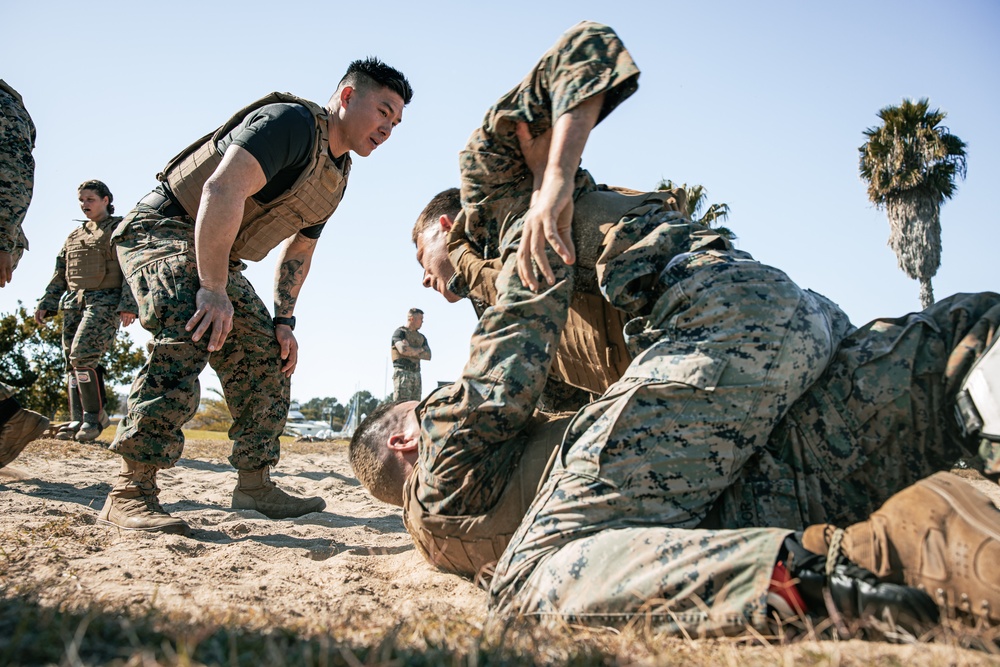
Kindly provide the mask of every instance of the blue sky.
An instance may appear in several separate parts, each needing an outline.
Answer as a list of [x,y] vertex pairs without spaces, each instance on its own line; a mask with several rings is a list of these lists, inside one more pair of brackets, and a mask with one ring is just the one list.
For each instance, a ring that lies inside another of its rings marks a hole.
[[[639,91],[596,129],[582,159],[599,182],[651,190],[661,178],[706,185],[711,201],[729,203],[739,247],[838,302],[858,325],[878,315],[899,315],[919,308],[917,284],[901,272],[889,247],[886,217],[869,203],[857,171],[857,149],[881,107],[921,96],[948,113],[945,125],[968,143],[968,178],[942,210],[943,256],[934,287],[939,298],[958,291],[998,290],[996,184],[1000,182],[1000,4],[992,0],[836,2],[507,2],[503,3],[433,2],[324,3],[320,2],[97,2],[11,3],[2,11],[6,32],[0,44],[0,76],[21,92],[38,128],[36,187],[25,225],[31,247],[9,286],[0,291],[0,311],[9,313],[20,299],[32,310],[51,274],[55,256],[79,213],[74,188],[89,177],[108,182],[121,215],[155,185],[154,176],[170,157],[247,103],[276,89],[325,103],[350,60],[373,54],[407,73],[416,93],[392,139],[368,158],[356,160],[345,200],[325,230],[296,311],[302,358],[291,387],[294,399],[333,395],[343,402],[359,387],[380,396],[391,390],[388,341],[410,306],[426,310],[424,330],[435,356],[423,369],[424,391],[459,374],[476,319],[469,304],[451,305],[423,286],[409,233],[414,217],[434,193],[458,183],[457,154],[489,105],[518,81],[565,29],[582,19],[613,25],[642,70]],[[247,271],[266,305],[272,307],[273,254]],[[127,330],[141,344],[149,338],[136,323]],[[209,370],[203,385],[219,386]]]

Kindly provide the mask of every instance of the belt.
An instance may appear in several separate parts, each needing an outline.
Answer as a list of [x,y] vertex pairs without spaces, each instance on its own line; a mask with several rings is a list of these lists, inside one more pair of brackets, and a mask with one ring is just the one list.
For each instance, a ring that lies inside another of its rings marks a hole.
[[187,216],[186,211],[176,202],[171,198],[157,191],[153,191],[141,199],[138,203],[154,209],[161,215],[165,217],[183,217]]

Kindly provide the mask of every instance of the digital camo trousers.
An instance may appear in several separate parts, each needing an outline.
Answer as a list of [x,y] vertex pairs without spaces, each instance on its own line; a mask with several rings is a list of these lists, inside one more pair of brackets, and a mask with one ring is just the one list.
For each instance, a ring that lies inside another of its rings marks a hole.
[[395,367],[393,369],[393,385],[394,389],[393,396],[393,401],[417,401],[421,400],[422,391],[421,376],[420,371],[412,371]]
[[22,226],[32,196],[35,164],[32,154],[35,137],[35,127],[24,106],[4,90],[0,90],[0,251],[11,252],[14,256],[15,268],[26,244]]
[[137,302],[141,325],[152,333],[147,361],[136,377],[128,399],[128,413],[120,424],[111,448],[127,459],[170,468],[181,456],[184,440],[181,428],[196,412],[200,396],[199,375],[208,363],[217,373],[234,423],[228,432],[234,446],[229,461],[240,470],[253,470],[278,463],[280,437],[288,415],[290,383],[281,371],[280,347],[275,338],[271,315],[237,266],[229,271],[227,293],[234,307],[233,327],[222,349],[210,354],[207,349],[209,335],[194,343],[185,325],[195,312],[195,296],[199,287],[194,248],[194,222],[189,218],[165,218],[141,204],[123,221],[124,229],[117,240],[119,260]]
[[638,353],[623,377],[596,401],[581,409],[569,425],[559,459],[499,562],[491,590],[491,606],[499,612],[574,618],[626,618],[648,611],[660,626],[691,632],[725,632],[763,623],[770,576],[787,529],[749,529],[737,531],[694,530],[719,496],[740,474],[790,406],[822,372],[836,347],[826,306],[813,294],[798,287],[781,271],[752,262],[736,262],[707,267],[667,289],[653,308],[654,315],[629,322],[625,329]]
[[80,308],[63,308],[62,347],[64,356],[68,368],[96,368],[101,358],[112,346],[118,328],[119,318],[118,311],[121,289],[84,291],[81,297]]
[[996,338],[1000,325],[1000,294],[986,293],[953,295],[920,312],[870,322],[845,338],[823,376],[796,402],[772,434],[768,444],[720,500],[716,518],[718,527],[777,526],[798,530],[812,523],[832,523],[843,527],[865,519],[889,497],[933,473],[951,468],[959,458],[979,455],[987,472],[1000,473],[1000,444],[963,436],[956,418],[955,404],[957,392],[973,364]]

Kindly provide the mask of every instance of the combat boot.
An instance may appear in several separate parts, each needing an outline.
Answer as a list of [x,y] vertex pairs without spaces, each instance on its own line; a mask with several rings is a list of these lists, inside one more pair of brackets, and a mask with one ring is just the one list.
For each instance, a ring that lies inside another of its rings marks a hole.
[[122,468],[98,518],[99,522],[130,530],[156,531],[186,535],[189,527],[183,520],[171,516],[163,509],[158,500],[159,489],[156,484],[157,467],[123,458]]
[[14,402],[15,411],[0,428],[0,469],[16,459],[26,446],[26,445],[41,435],[49,425],[49,420],[40,414],[20,407]]
[[803,534],[803,545],[812,552],[828,554],[829,559],[841,554],[854,563],[873,572],[883,581],[900,583],[926,590],[940,605],[990,619],[994,622],[1000,621],[1000,512],[989,499],[966,482],[949,473],[940,472],[913,485],[894,495],[866,521],[855,524],[843,531],[825,523],[811,526]]
[[272,519],[281,519],[298,517],[308,513],[322,511],[326,505],[325,501],[320,497],[301,498],[290,495],[278,488],[270,478],[268,465],[258,470],[250,471],[238,470],[238,483],[232,494],[232,508],[237,509],[253,509]]
[[105,411],[101,402],[98,373],[93,369],[81,367],[76,370],[76,375],[83,412],[82,423],[75,436],[76,440],[80,442],[94,441],[111,422]]
[[73,440],[82,423],[82,415],[83,411],[75,371],[71,369],[67,376],[67,382],[68,400],[70,412],[70,421],[66,424],[59,428],[54,437],[61,440]]

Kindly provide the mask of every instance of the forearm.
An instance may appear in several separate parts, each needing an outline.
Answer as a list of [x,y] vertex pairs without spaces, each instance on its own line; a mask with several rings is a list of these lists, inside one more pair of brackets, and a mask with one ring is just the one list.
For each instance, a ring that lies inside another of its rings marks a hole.
[[242,219],[246,197],[234,189],[219,186],[210,179],[203,188],[202,198],[196,222],[195,235],[196,258],[199,280],[202,288],[215,292],[224,292],[228,282],[229,256]]
[[58,308],[61,296],[67,291],[66,270],[66,265],[61,252],[57,257],[55,270],[42,298],[40,299],[37,307],[43,310],[55,312]]
[[559,266],[555,284],[536,294],[527,289],[517,277],[514,259],[511,254],[498,278],[498,302],[483,314],[471,340],[472,355],[456,382],[433,393],[425,405],[421,417],[422,434],[420,476],[421,499],[432,513],[455,514],[474,509],[475,498],[465,498],[462,492],[469,480],[497,474],[497,467],[508,461],[513,440],[529,421],[545,383],[565,323],[572,294],[572,271],[570,267]]
[[293,315],[296,303],[302,286],[310,270],[311,260],[317,240],[297,235],[283,244],[276,269],[274,292],[274,312],[276,317],[289,317]]
[[547,160],[542,178],[535,174],[534,178],[536,190],[541,188],[549,182],[555,186],[572,187],[589,136],[597,122],[604,98],[602,94],[587,100],[563,114],[555,122]]

